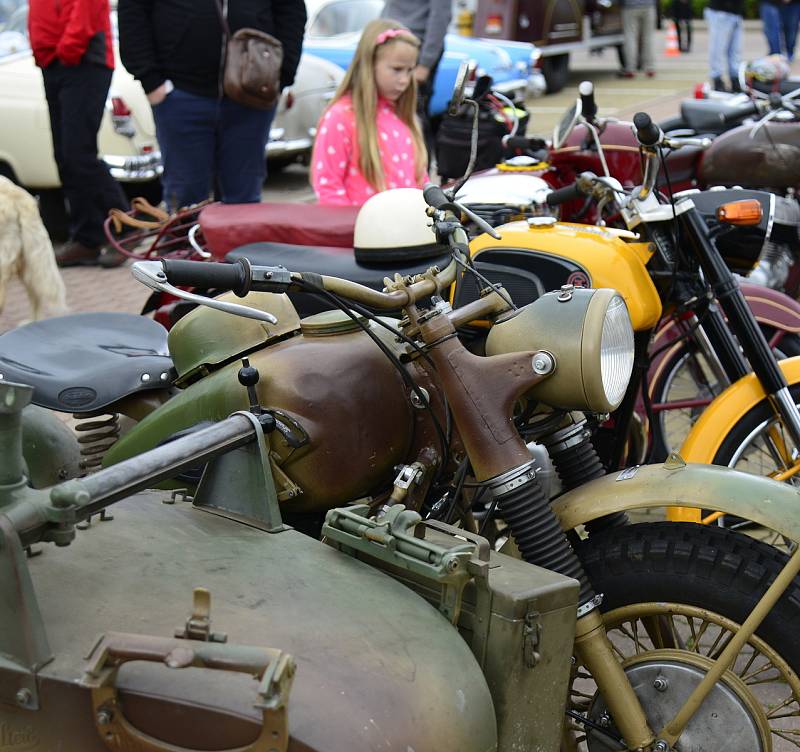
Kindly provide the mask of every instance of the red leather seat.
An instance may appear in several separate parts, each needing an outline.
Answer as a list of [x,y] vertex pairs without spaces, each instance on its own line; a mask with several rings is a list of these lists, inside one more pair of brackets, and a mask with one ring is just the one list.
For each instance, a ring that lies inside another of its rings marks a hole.
[[222,260],[230,250],[255,242],[275,242],[296,245],[335,247],[352,254],[354,226],[359,207],[332,207],[297,203],[229,204],[215,203],[201,210],[199,219],[206,245],[216,259]]

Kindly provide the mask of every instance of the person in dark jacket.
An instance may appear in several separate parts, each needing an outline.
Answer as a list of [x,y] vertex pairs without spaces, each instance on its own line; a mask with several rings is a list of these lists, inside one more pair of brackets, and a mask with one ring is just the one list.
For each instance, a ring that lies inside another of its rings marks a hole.
[[114,68],[114,57],[108,0],[30,0],[28,20],[30,42],[36,64],[41,68],[49,112],[55,160],[69,210],[71,240],[55,253],[59,266],[87,265],[118,266],[125,257],[103,248],[105,241],[103,223],[110,208],[128,209],[127,200],[120,186],[111,176],[105,164],[98,159],[97,137]]
[[121,59],[126,68],[142,85],[152,107],[164,165],[162,180],[166,204],[172,209],[201,202],[214,193],[226,203],[253,203],[259,201],[266,172],[265,149],[275,109],[259,110],[241,105],[224,96],[222,86],[224,39],[220,14],[225,14],[232,35],[240,28],[254,28],[275,36],[283,45],[281,88],[293,83],[300,57],[306,17],[304,0],[118,0],[118,15]]
[[730,80],[730,90],[739,91],[738,70],[741,57],[741,43],[743,23],[744,0],[709,0],[708,6],[704,10],[704,17],[708,25],[709,35],[709,55],[710,75],[714,89],[722,91],[727,90],[723,77],[726,72]]
[[430,156],[434,153],[434,128],[430,118],[429,107],[435,77],[439,63],[444,52],[445,38],[452,13],[450,0],[387,0],[380,16],[398,21],[406,26],[422,43],[417,66],[414,72],[418,94],[418,114],[422,123],[423,137]]

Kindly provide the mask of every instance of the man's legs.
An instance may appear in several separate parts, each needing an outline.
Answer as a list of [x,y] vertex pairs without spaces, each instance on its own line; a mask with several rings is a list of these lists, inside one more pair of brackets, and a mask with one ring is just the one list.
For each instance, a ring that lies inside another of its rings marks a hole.
[[219,197],[224,203],[256,203],[260,201],[263,184],[266,176],[266,148],[270,127],[275,114],[275,106],[269,110],[253,109],[224,98],[221,103],[219,120],[216,131],[215,173],[217,178]]
[[634,9],[622,7],[622,18],[624,39],[625,67],[622,72],[624,74],[633,75],[632,70],[636,65],[638,49],[638,20]]
[[785,44],[787,56],[790,62],[794,60],[796,42],[798,27],[800,23],[800,2],[791,2],[780,7],[780,12],[782,23],[783,36]]
[[112,72],[109,68],[91,64],[83,64],[72,67],[57,65],[44,71],[45,88],[50,114],[55,157],[70,213],[71,238],[89,248],[97,249],[105,243],[103,223],[110,208],[127,208],[128,202],[119,184],[111,176],[106,166],[97,156],[97,134],[103,114]]
[[763,31],[766,38],[769,50],[769,54],[779,54],[781,51],[781,23],[780,12],[777,6],[769,2],[761,2],[759,6],[759,11],[762,22]]
[[215,135],[220,105],[216,98],[199,96],[175,88],[163,101],[152,108],[164,166],[162,178],[164,200],[170,211],[206,200],[212,192],[215,145]]
[[704,11],[704,17],[707,23],[708,29],[709,59],[709,73],[716,89],[724,89],[724,83],[722,77],[726,69],[726,52],[728,48],[728,41],[729,35],[725,17],[732,15],[721,11],[717,11],[706,7]]
[[742,17],[734,14],[725,14],[729,16],[727,59],[729,76],[734,91],[738,91],[738,71],[741,60],[741,46],[743,23]]
[[655,69],[655,60],[653,43],[654,29],[656,22],[656,10],[654,5],[650,5],[638,9],[640,21],[641,55],[642,67],[646,73],[652,73]]

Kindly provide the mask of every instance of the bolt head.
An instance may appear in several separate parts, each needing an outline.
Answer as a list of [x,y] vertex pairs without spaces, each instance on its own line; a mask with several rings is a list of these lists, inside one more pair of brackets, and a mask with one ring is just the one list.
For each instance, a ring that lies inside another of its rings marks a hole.
[[98,711],[96,718],[98,725],[103,726],[107,725],[111,722],[112,718],[112,714],[110,710],[106,708],[103,708]]
[[16,692],[15,698],[18,704],[22,706],[28,706],[32,700],[32,694],[30,690],[26,688],[21,688]]

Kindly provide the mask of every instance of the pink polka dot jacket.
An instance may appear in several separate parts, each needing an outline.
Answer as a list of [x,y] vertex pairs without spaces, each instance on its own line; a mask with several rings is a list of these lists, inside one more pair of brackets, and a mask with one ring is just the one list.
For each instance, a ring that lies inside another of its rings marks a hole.
[[[359,168],[359,147],[356,132],[356,125],[351,96],[347,93],[325,113],[319,124],[313,151],[311,168],[311,182],[320,204],[332,206],[360,206],[377,191],[366,181]],[[377,126],[380,151],[387,188],[422,187],[428,179],[426,174],[421,184],[415,178],[415,150],[409,129],[396,114],[393,103],[379,97],[377,111]]]

